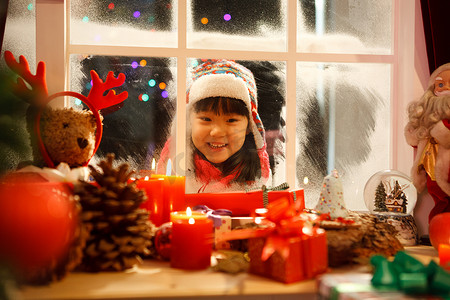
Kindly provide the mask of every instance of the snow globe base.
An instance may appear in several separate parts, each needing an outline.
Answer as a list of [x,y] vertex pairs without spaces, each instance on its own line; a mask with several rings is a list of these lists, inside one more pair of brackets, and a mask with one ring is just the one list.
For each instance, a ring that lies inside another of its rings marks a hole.
[[407,246],[412,246],[417,245],[419,238],[418,233],[418,229],[413,216],[409,214],[399,215],[401,214],[383,213],[375,213],[375,214],[380,222],[384,222],[389,224],[393,226],[397,231],[396,237],[402,245]]

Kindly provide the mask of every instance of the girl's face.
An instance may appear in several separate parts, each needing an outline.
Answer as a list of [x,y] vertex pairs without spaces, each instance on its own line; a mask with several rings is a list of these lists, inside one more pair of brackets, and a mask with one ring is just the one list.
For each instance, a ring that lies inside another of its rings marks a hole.
[[435,80],[435,86],[434,93],[436,96],[440,96],[450,94],[450,70],[445,70],[438,75]]
[[190,120],[192,128],[192,140],[195,147],[211,162],[217,164],[225,161],[234,154],[241,149],[244,143],[247,132],[248,125],[248,121],[247,117],[242,115],[233,113],[227,114],[217,114],[211,111],[202,111],[198,112],[193,112],[191,115]]

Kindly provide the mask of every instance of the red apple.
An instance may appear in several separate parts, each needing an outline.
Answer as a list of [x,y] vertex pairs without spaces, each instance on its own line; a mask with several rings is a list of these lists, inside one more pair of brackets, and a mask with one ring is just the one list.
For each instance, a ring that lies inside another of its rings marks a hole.
[[74,237],[78,219],[77,213],[71,190],[67,184],[59,182],[46,182],[29,176],[16,173],[15,176],[1,180],[0,187],[0,260],[12,265],[22,271],[41,268],[45,268],[66,253]]
[[429,224],[429,235],[430,241],[434,248],[437,250],[440,244],[445,244],[450,245],[450,212],[446,212],[437,215],[432,218]]

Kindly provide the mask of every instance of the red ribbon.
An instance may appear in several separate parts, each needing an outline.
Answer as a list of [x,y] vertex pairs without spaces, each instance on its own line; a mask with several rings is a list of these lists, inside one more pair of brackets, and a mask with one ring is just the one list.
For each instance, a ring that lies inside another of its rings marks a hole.
[[225,233],[220,237],[220,241],[225,241],[239,239],[245,239],[261,237],[265,237],[266,241],[261,256],[262,261],[266,261],[274,252],[278,252],[285,260],[289,255],[289,248],[290,238],[306,236],[313,236],[316,232],[318,228],[318,223],[322,217],[315,215],[302,212],[298,212],[295,208],[295,204],[290,204],[289,199],[284,197],[268,204],[266,213],[259,214],[262,218],[255,217],[256,224],[260,221],[261,227],[257,228],[233,230]]

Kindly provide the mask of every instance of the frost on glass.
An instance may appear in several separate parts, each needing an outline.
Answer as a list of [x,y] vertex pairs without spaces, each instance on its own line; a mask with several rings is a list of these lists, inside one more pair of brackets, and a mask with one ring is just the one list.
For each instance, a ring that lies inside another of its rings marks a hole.
[[282,0],[189,0],[187,3],[187,48],[234,50],[269,51],[286,51],[286,12],[287,0]]
[[[6,50],[11,51],[15,56],[24,55],[27,59],[30,65],[31,70],[36,70],[36,28],[35,19],[36,13],[34,0],[15,0],[13,1],[9,1],[7,17],[3,41],[1,57],[3,58],[3,52]],[[1,66],[5,67],[5,64],[2,58]]]
[[373,174],[381,170],[389,168],[390,162],[389,152],[390,148],[390,66],[385,64],[337,64],[315,63],[297,63],[297,96],[296,181],[298,186],[305,189],[306,206],[312,208],[318,202],[322,182],[324,177],[336,169],[341,176],[344,189],[344,199],[349,209],[358,210],[366,210],[363,197],[364,185]]
[[392,19],[393,1],[389,0],[381,0],[377,1],[367,0],[298,0],[297,35],[297,50],[301,52],[326,53],[345,53],[368,54],[391,54]]
[[[175,59],[169,58],[142,57],[94,56],[71,55],[70,68],[71,90],[88,96],[91,86],[90,70],[95,70],[104,81],[109,71],[113,71],[115,78],[120,73],[124,73],[126,77],[125,83],[119,88],[115,89],[117,94],[123,91],[128,91],[128,97],[124,102],[122,107],[117,107],[102,110],[104,129],[103,136],[98,150],[95,159],[101,159],[108,153],[114,153],[119,161],[127,161],[135,170],[151,170],[153,158],[157,162],[161,151],[170,133],[170,127],[175,113],[176,101],[176,66]],[[83,104],[74,102],[71,106],[79,107]]]
[[[236,62],[250,70],[254,75],[257,89],[258,111],[266,133],[267,152],[269,156],[272,178],[272,182],[267,183],[268,186],[274,186],[286,182],[285,173],[286,166],[285,155],[285,142],[286,138],[285,131],[285,121],[286,117],[285,106],[286,102],[285,97],[285,81],[286,67],[285,62],[265,61],[247,61],[237,60]],[[204,61],[200,59],[189,59],[187,63],[187,88],[192,82],[192,70]],[[189,117],[185,118],[189,123]],[[188,140],[187,144],[191,143]]]
[[176,28],[177,20],[177,0],[119,0],[115,1],[105,0],[70,0],[70,43],[75,44],[114,45],[135,46],[156,47],[177,47],[177,42]]

